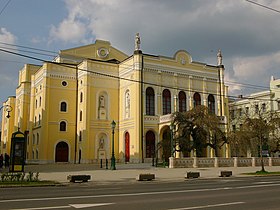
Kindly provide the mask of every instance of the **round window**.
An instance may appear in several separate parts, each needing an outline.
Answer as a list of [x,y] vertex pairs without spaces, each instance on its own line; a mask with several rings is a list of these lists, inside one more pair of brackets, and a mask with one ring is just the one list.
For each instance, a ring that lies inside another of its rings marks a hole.
[[66,81],[62,81],[62,85],[65,86],[67,86],[67,82]]
[[101,58],[106,58],[107,57],[109,53],[108,49],[104,48],[99,48],[97,51],[98,56]]

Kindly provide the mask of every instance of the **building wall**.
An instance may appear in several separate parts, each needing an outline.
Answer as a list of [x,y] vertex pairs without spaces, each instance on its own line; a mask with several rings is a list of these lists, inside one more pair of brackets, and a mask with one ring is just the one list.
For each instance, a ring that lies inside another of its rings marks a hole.
[[[280,108],[280,91],[279,93],[280,87],[280,79],[276,79],[272,77],[270,82],[270,86],[269,90],[253,93],[247,96],[240,95],[238,99],[234,100],[229,103],[229,112],[230,119],[229,130],[234,131],[240,129],[246,116],[252,118],[260,116],[256,111],[262,113],[268,113],[279,112]],[[246,155],[249,156],[253,155],[249,150]]]
[[[14,97],[9,97],[6,102],[3,103],[2,108],[2,116],[1,143],[1,149],[0,154],[2,154],[6,153],[10,154],[11,142],[12,133],[16,131],[16,127],[14,126],[15,116],[14,112],[15,108],[15,102],[16,98]],[[8,109],[10,111],[9,114],[10,117],[9,118],[7,117],[8,113]]]
[[[19,87],[17,91],[17,107],[15,114],[14,124],[20,123],[20,129],[28,132],[27,159],[29,163],[51,163],[61,160],[65,162],[96,163],[102,159],[110,159],[113,150],[118,161],[140,162],[149,160],[146,153],[151,151],[146,150],[147,145],[146,134],[154,133],[154,147],[163,139],[163,132],[167,131],[172,120],[172,113],[179,110],[178,94],[182,90],[186,95],[187,110],[193,109],[194,103],[193,98],[195,93],[199,93],[201,97],[201,104],[208,106],[208,94],[214,95],[215,105],[215,113],[219,116],[226,116],[227,89],[223,82],[224,66],[211,66],[203,63],[193,62],[189,52],[180,50],[172,57],[157,56],[144,54],[140,51],[135,51],[130,57],[111,46],[109,42],[97,40],[94,44],[61,51],[54,63],[49,62],[39,66],[26,65],[20,72]],[[155,94],[155,113],[152,117],[146,114],[146,91],[147,87],[152,87]],[[163,89],[168,89],[171,94],[171,112],[163,116]],[[114,133],[114,151],[111,144],[113,137],[111,123],[114,119],[116,126]],[[61,131],[60,126],[62,121],[66,122],[66,131]],[[61,103],[66,103],[67,107],[66,111],[61,111]],[[227,156],[226,148],[222,148],[222,155]],[[68,62],[75,65],[65,65],[58,62]],[[211,156],[210,148],[206,156]]]

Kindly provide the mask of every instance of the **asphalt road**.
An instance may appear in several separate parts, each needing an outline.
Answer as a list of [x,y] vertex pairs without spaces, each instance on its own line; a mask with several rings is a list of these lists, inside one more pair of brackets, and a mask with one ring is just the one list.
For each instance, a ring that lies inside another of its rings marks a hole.
[[265,210],[280,210],[280,176],[275,176],[271,177],[254,177],[206,179],[198,179],[188,180],[181,182],[142,182],[122,184],[100,185],[92,183],[74,183],[68,186],[56,187],[42,187],[0,188],[0,209],[15,209],[13,210],[26,209],[32,210],[39,209],[92,209],[105,210],[112,209],[116,210],[123,209],[143,210],[148,209],[172,210],[203,209],[220,210],[225,209],[229,210],[234,209],[243,210],[256,210],[260,209]]

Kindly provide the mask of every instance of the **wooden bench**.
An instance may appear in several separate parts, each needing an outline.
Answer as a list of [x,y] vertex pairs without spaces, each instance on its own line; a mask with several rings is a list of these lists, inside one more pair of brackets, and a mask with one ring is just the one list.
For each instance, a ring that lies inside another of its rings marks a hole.
[[155,179],[155,174],[149,174],[151,173],[147,174],[139,174],[136,178],[136,180],[141,181],[150,181],[154,179]]
[[232,176],[232,171],[221,171],[220,173],[220,177],[228,177]]
[[192,178],[199,178],[200,176],[200,172],[188,172],[185,174],[185,178],[189,178],[187,179]]
[[68,175],[67,178],[67,180],[71,181],[69,182],[74,182],[78,181],[82,182],[86,182],[91,179],[91,176],[89,175]]

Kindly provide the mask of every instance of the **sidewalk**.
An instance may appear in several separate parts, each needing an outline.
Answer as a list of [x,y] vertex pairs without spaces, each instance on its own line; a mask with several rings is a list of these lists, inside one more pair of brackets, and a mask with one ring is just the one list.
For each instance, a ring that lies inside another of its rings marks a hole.
[[[67,179],[67,175],[91,175],[91,179],[90,182],[97,183],[105,183],[128,182],[135,182],[137,176],[141,173],[150,173],[155,174],[155,181],[181,181],[185,180],[185,176],[186,172],[200,172],[200,178],[217,178],[220,176],[220,172],[224,170],[232,171],[233,177],[238,177],[247,176],[242,173],[255,172],[261,170],[261,166],[255,167],[240,167],[198,168],[172,168],[174,169],[166,168],[154,167],[149,164],[117,164],[116,166],[117,170],[113,170],[101,168],[97,165],[89,164],[51,164],[47,165],[29,165],[25,166],[25,172],[39,172],[39,178],[42,180],[46,180],[57,181],[63,183],[70,183]],[[271,172],[276,171],[280,171],[280,166],[275,166],[271,167],[267,166],[266,165],[265,170]]]

